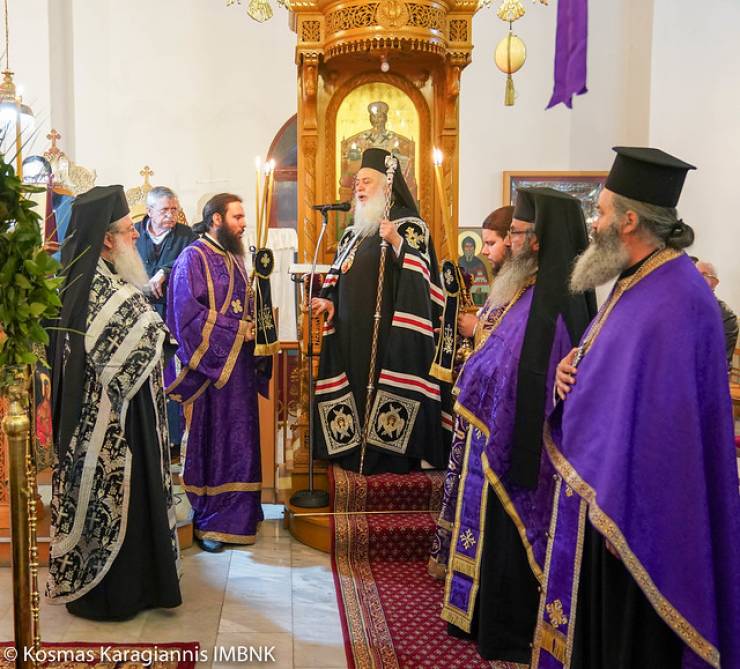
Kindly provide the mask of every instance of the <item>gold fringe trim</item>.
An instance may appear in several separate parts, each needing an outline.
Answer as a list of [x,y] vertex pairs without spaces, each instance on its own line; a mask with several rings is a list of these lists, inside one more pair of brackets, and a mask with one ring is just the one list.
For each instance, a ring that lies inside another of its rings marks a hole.
[[470,633],[471,629],[471,624],[472,616],[470,619],[463,613],[446,603],[445,604],[440,615],[440,617],[445,621],[454,625],[465,632]]
[[469,577],[477,580],[477,576],[478,566],[474,560],[473,560],[464,556],[456,555],[451,558],[450,567],[451,570],[465,575]]
[[224,543],[234,544],[249,545],[256,543],[256,535],[241,535],[207,531],[203,532],[195,529],[194,534],[197,539],[220,541]]
[[234,492],[258,492],[262,490],[261,482],[234,482],[213,486],[202,486],[184,485],[184,489],[190,493],[199,496],[214,496],[225,493]]
[[530,567],[535,577],[539,583],[543,583],[543,574],[542,569],[535,559],[532,547],[527,537],[526,529],[504,486],[496,474],[491,468],[485,453],[483,453],[481,457],[484,472],[488,481],[491,485],[505,510],[515,525],[520,536],[523,545],[525,549]]
[[580,476],[554,444],[547,422],[544,433],[545,447],[554,465],[569,486],[583,499],[589,504],[588,518],[594,526],[616,549],[622,561],[657,613],[686,644],[701,658],[713,667],[720,669],[720,651],[704,637],[666,598],[657,587],[647,571],[633,552],[618,526],[608,515],[601,510],[596,500],[596,493]]
[[428,565],[428,571],[429,575],[438,580],[443,580],[445,577],[447,571],[446,566],[442,565],[432,558],[429,558]]
[[263,344],[255,345],[254,356],[269,356],[277,354],[281,351],[281,345],[279,340],[269,344]]
[[452,370],[444,367],[435,362],[432,365],[429,372],[429,375],[441,381],[451,383],[452,381]]

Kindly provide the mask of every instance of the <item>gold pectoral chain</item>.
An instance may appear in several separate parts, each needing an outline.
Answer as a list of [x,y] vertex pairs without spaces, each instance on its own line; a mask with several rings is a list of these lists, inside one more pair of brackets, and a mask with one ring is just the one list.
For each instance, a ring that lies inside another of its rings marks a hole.
[[498,317],[494,321],[491,326],[483,335],[480,341],[474,349],[474,353],[478,351],[487,341],[490,336],[497,328],[507,314],[519,300],[526,291],[529,288],[534,285],[537,276],[531,276],[526,282],[517,292]]
[[601,331],[607,319],[622,296],[644,278],[664,264],[683,254],[674,249],[667,248],[659,251],[650,258],[631,276],[618,281],[613,291],[598,313],[582,343],[578,348],[572,365],[576,368],[593,344]]

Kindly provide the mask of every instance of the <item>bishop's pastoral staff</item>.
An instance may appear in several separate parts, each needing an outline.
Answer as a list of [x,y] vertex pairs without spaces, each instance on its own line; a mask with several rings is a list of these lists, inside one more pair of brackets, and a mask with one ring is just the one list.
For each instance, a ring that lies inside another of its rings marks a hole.
[[95,187],[75,200],[62,256],[65,278],[60,328],[52,349],[53,409],[55,442],[58,446],[58,464],[54,472],[51,511],[52,536],[47,596],[52,603],[65,604],[72,614],[95,620],[124,620],[152,607],[171,608],[182,604],[178,578],[179,555],[171,480],[165,401],[163,390],[162,348],[168,330],[141,291],[149,279],[134,245],[137,235],[121,186]]

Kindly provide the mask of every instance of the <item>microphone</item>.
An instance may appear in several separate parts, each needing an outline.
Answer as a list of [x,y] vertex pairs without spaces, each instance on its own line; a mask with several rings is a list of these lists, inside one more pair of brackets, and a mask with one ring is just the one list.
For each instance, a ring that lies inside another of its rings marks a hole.
[[313,205],[312,209],[319,211],[341,211],[346,212],[351,209],[351,202],[339,202],[337,203],[329,203]]

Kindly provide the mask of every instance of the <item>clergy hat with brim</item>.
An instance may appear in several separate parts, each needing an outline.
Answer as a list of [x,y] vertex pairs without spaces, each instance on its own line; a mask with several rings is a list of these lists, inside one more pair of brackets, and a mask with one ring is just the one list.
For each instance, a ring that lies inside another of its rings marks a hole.
[[526,190],[520,189],[517,191],[517,195],[515,207],[513,214],[513,218],[519,220],[531,223],[535,223],[535,203],[533,195]]
[[86,224],[91,216],[96,223],[112,223],[126,216],[129,212],[129,208],[122,185],[112,185],[110,186],[96,186],[76,198],[73,205],[73,212],[76,211],[78,216],[83,219]]
[[[393,205],[391,209],[390,218],[392,220],[408,216],[418,216],[417,206],[400,169],[398,164],[393,176]],[[385,175],[387,174],[386,158],[392,154],[384,149],[373,147],[365,150],[362,155],[361,168],[369,168],[377,171]]]
[[76,198],[73,203],[70,221],[62,248],[62,263],[65,282],[61,291],[62,307],[57,329],[56,339],[52,344],[52,374],[54,423],[56,431],[55,443],[59,460],[63,460],[80,420],[85,378],[86,353],[84,333],[87,329],[87,316],[90,303],[90,291],[109,225],[130,213],[122,185],[108,186],[97,186]]
[[606,189],[622,196],[641,202],[664,207],[677,207],[687,172],[697,168],[659,149],[644,147],[612,147],[617,154],[605,184]]

